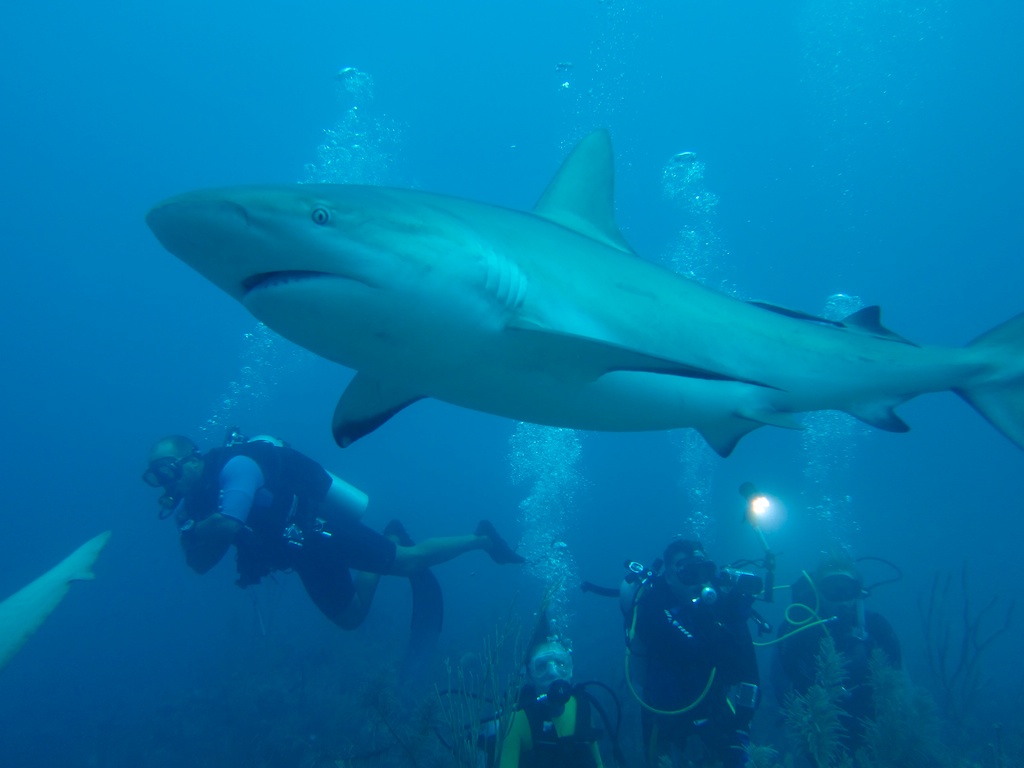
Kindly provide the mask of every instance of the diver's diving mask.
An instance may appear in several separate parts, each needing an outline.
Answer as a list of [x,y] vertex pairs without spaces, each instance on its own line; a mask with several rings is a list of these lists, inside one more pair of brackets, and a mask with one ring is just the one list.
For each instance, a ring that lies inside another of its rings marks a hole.
[[712,581],[716,572],[716,567],[713,561],[697,556],[689,556],[676,561],[674,572],[680,584],[687,586],[701,585]]
[[528,665],[528,675],[538,690],[545,690],[556,680],[570,681],[573,673],[573,664],[570,652],[559,643],[546,643],[538,647],[537,651],[530,657]]
[[142,479],[146,484],[154,488],[161,487],[165,488],[181,480],[183,475],[184,463],[193,458],[193,454],[187,454],[177,458],[169,456],[161,457],[151,462],[143,474]]
[[863,597],[863,589],[860,579],[848,572],[832,572],[818,578],[817,583],[817,588],[823,600],[829,603],[842,603],[851,602]]

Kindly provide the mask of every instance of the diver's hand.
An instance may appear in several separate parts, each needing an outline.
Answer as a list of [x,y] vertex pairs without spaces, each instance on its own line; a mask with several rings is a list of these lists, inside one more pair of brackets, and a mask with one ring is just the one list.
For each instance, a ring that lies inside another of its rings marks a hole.
[[189,567],[201,574],[206,573],[222,558],[243,527],[241,521],[216,513],[201,521],[187,526],[188,520],[181,528],[180,539]]

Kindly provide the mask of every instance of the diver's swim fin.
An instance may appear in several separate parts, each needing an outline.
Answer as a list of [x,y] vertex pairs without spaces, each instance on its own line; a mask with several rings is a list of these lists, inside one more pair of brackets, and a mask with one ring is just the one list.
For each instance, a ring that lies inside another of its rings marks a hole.
[[501,564],[520,564],[526,562],[525,558],[517,553],[500,535],[490,521],[481,520],[475,532],[476,536],[483,536],[490,540],[485,550],[494,562]]
[[436,655],[443,621],[443,596],[440,584],[435,576],[428,568],[409,577],[413,604],[409,643],[401,667],[401,678],[406,681],[426,676],[429,672]]
[[[409,643],[401,665],[400,675],[403,682],[424,677],[428,674],[436,653],[443,621],[443,596],[439,582],[428,568],[412,574],[409,578],[412,595],[412,613]],[[413,546],[414,542],[400,521],[392,519],[385,528],[383,533],[401,546]]]

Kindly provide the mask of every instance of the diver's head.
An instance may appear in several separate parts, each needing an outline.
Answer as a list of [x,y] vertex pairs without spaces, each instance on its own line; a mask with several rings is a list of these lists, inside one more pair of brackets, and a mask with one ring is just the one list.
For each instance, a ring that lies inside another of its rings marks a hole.
[[546,692],[554,682],[561,680],[570,683],[573,675],[573,664],[571,651],[559,638],[551,637],[533,646],[527,657],[527,675],[531,684],[540,692]]
[[804,604],[815,610],[823,618],[835,617],[842,624],[859,624],[865,594],[862,577],[851,556],[845,552],[838,552],[826,556],[812,573],[797,580],[793,585],[793,602]]
[[703,587],[711,583],[716,571],[716,565],[707,558],[701,543],[695,540],[675,539],[666,548],[664,554],[664,566],[665,580],[678,599],[694,599],[700,596]]
[[198,448],[194,442],[186,436],[172,435],[161,439],[154,444],[149,455],[148,465],[142,476],[144,482],[154,488],[162,488],[164,492],[159,501],[161,507],[169,513],[183,496],[194,488],[202,473],[203,461]]
[[818,566],[812,576],[817,590],[823,602],[829,604],[851,603],[864,598],[863,579],[852,558],[846,551],[827,556]]

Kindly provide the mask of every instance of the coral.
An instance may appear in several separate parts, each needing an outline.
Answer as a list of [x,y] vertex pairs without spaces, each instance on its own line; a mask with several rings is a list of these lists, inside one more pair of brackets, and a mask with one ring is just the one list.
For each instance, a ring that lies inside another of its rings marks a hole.
[[218,667],[204,670],[185,691],[147,711],[136,711],[119,724],[104,757],[103,768],[134,768],[140,765],[171,768],[187,765],[191,768],[343,768],[438,768],[451,765],[451,758],[433,734],[437,706],[433,699],[407,690],[380,651],[366,648],[356,637],[343,636],[326,648],[298,652],[284,645],[269,645],[252,654],[241,654]]

